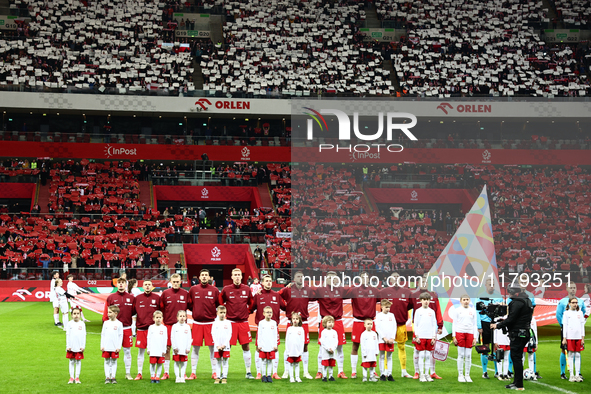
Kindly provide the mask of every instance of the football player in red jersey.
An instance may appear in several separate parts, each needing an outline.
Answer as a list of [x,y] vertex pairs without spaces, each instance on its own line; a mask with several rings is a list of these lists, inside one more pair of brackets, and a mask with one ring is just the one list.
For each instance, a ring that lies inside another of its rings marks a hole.
[[242,272],[239,268],[232,269],[232,279],[233,283],[223,288],[219,296],[219,303],[225,305],[227,312],[226,317],[232,324],[232,338],[229,345],[235,346],[239,341],[242,346],[247,379],[255,379],[251,372],[251,356],[249,344],[252,340],[249,323],[248,324],[249,312],[254,300],[250,287],[242,283]]
[[204,345],[209,347],[210,354],[210,360],[212,371],[212,378],[216,379],[216,374],[215,370],[217,366],[214,356],[214,344],[212,334],[212,325],[216,318],[216,309],[219,304],[219,290],[214,286],[209,284],[210,278],[209,270],[202,268],[199,278],[199,284],[192,286],[189,292],[189,296],[190,304],[189,308],[192,312],[192,317],[194,321],[192,328],[193,346],[191,361],[192,372],[188,380],[196,379],[196,372],[199,356],[200,347]]
[[[374,320],[376,315],[376,307],[379,297],[379,289],[369,286],[369,274],[365,271],[360,274],[361,282],[361,286],[357,287],[355,286],[349,287],[344,290],[344,298],[351,298],[353,317],[352,341],[351,360],[352,371],[351,378],[356,379],[356,370],[358,362],[358,352],[361,339],[361,335],[366,329],[364,325],[365,320],[369,319]],[[372,329],[375,331],[375,327]]]
[[[265,275],[262,279],[262,283],[263,289],[258,292],[254,297],[253,304],[251,308],[251,313],[256,310],[255,323],[257,326],[261,320],[265,320],[266,316],[264,316],[264,308],[268,306],[272,308],[272,318],[279,326],[281,310],[285,310],[285,302],[278,292],[272,290],[272,285],[273,281],[271,275]],[[272,379],[281,379],[277,373],[279,357],[279,352],[278,350],[276,356],[273,360],[273,372]],[[261,365],[259,357],[259,352],[255,352],[255,364],[257,371],[257,375],[256,379],[261,379]],[[279,336],[278,338],[278,346],[279,344]]]
[[132,317],[134,314],[134,305],[135,297],[132,295],[126,292],[127,286],[127,280],[124,278],[117,278],[117,292],[109,295],[106,301],[103,316],[103,321],[108,320],[108,307],[115,305],[119,307],[119,312],[116,318],[123,324],[123,342],[122,346],[124,353],[124,362],[127,380],[133,380],[131,373],[132,356],[131,355],[131,347],[133,343],[132,337],[133,337],[131,328],[132,322]]
[[162,292],[160,299],[160,309],[163,313],[164,319],[164,323],[167,328],[168,335],[167,344],[167,351],[165,355],[164,370],[164,374],[160,380],[163,380],[169,379],[171,337],[172,326],[177,323],[177,314],[179,310],[187,311],[189,304],[189,292],[186,290],[181,288],[181,276],[178,274],[172,274],[170,280],[172,287]]
[[153,316],[154,312],[160,308],[160,296],[152,292],[153,288],[152,280],[144,280],[143,285],[144,292],[136,296],[135,301],[135,306],[134,310],[137,315],[136,325],[137,329],[136,346],[138,349],[138,360],[137,358],[138,373],[135,379],[141,381],[144,361],[144,357],[147,346],[147,338],[149,326],[154,323]]
[[[278,292],[286,303],[286,316],[291,316],[294,312],[300,315],[303,329],[305,334],[304,347],[302,356],[304,376],[308,379],[313,379],[308,370],[309,355],[308,350],[308,345],[310,342],[308,321],[309,315],[308,306],[313,300],[314,289],[303,285],[303,271],[296,271],[292,282]],[[284,361],[285,371],[282,378],[289,378],[288,372],[291,365],[287,360],[287,353],[284,354]]]

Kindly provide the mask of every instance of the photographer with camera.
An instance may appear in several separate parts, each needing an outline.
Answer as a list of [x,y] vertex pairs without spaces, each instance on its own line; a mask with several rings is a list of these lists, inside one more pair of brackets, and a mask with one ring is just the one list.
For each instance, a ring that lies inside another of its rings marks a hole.
[[[477,349],[480,354],[483,371],[482,377],[485,379],[489,379],[487,371],[488,362],[489,360],[488,355],[490,352],[490,345],[492,342],[493,336],[493,332],[490,327],[492,319],[487,312],[489,305],[499,305],[503,303],[503,298],[493,298],[495,295],[494,283],[492,279],[488,279],[486,282],[486,289],[488,297],[480,297],[476,305],[476,308],[478,312],[477,328],[482,340],[482,345],[488,346],[488,350],[481,353],[481,351]],[[497,375],[497,364],[493,362],[495,369],[495,375]]]
[[489,325],[491,329],[501,329],[506,327],[508,331],[510,342],[510,353],[514,368],[514,379],[513,383],[506,386],[507,389],[523,390],[523,351],[530,339],[530,325],[533,314],[533,306],[531,301],[522,289],[518,287],[511,287],[507,289],[511,300],[509,307],[509,313],[507,319],[499,323]]

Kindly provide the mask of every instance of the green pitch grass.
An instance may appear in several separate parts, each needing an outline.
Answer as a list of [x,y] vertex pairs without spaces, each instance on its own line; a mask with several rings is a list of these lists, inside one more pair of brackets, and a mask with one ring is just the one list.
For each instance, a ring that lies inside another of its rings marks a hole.
[[[201,350],[196,380],[181,384],[174,384],[173,366],[171,365],[171,379],[156,385],[150,383],[148,357],[145,362],[142,381],[126,381],[123,359],[118,360],[117,385],[105,385],[103,363],[99,349],[101,325],[100,315],[84,310],[91,323],[87,323],[87,346],[81,372],[81,385],[67,385],[69,377],[68,362],[65,356],[65,332],[53,326],[52,309],[49,303],[1,303],[0,308],[0,327],[2,370],[0,377],[0,390],[5,393],[86,393],[90,392],[121,393],[139,392],[144,393],[193,392],[204,390],[223,393],[270,393],[290,391],[324,393],[391,392],[467,393],[476,391],[480,394],[505,392],[506,383],[494,379],[483,380],[481,367],[472,366],[471,374],[474,384],[457,382],[456,348],[451,346],[448,361],[437,363],[437,373],[444,379],[430,383],[421,383],[417,380],[400,378],[400,367],[396,351],[394,355],[393,382],[361,383],[361,366],[357,369],[359,378],[326,382],[304,379],[303,383],[291,383],[287,380],[275,381],[271,384],[264,384],[260,381],[246,380],[241,347],[233,347],[230,360],[230,368],[227,385],[214,385],[210,372],[209,352],[207,348]],[[559,329],[557,325],[540,327],[540,343],[537,357],[538,369],[543,378],[539,383],[525,381],[525,387],[528,392],[563,393],[591,393],[591,353],[583,351],[582,370],[588,381],[581,383],[571,383],[559,378]],[[316,375],[318,347],[315,334],[310,347],[310,374]],[[345,348],[345,373],[350,376],[350,353],[351,347],[350,342]],[[137,350],[133,347],[132,376],[137,374]],[[413,373],[412,358],[412,349],[407,348],[407,365],[409,372]],[[473,351],[473,364],[480,365],[480,357]],[[489,362],[489,375],[494,375],[493,364]],[[283,363],[280,361],[279,374],[283,374]],[[252,373],[256,373],[253,356]]]

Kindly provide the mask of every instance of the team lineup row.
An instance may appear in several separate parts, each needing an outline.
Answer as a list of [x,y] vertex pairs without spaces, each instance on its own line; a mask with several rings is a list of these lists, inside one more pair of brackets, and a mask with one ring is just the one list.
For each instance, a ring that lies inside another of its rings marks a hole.
[[[126,291],[127,283],[125,279],[118,280],[118,291],[107,298],[103,320],[109,319],[109,307],[117,307],[117,313],[110,312],[121,327],[121,344],[104,350],[106,379],[115,379],[117,353],[123,348],[126,378],[131,379],[131,356],[133,316],[137,315],[138,374],[135,379],[141,379],[146,348],[155,369],[151,371],[152,381],[159,381],[159,364],[164,364],[164,379],[168,379],[171,349],[178,383],[184,381],[186,364],[190,355],[192,372],[188,379],[194,379],[201,345],[209,346],[213,378],[224,383],[227,376],[227,357],[230,347],[238,343],[242,346],[247,378],[252,378],[250,344],[252,340],[248,320],[249,314],[255,312],[255,322],[258,328],[255,357],[258,378],[268,382],[278,378],[278,326],[281,309],[292,322],[286,333],[286,349],[284,353],[285,379],[289,376],[291,381],[299,381],[299,362],[303,362],[304,377],[311,379],[308,369],[308,303],[318,300],[322,324],[319,334],[318,378],[332,379],[332,366],[338,366],[337,377],[347,378],[343,371],[344,357],[342,346],[346,341],[343,323],[343,298],[351,298],[354,320],[351,338],[353,343],[351,355],[352,378],[356,378],[360,348],[364,379],[377,380],[374,371],[379,354],[381,380],[392,380],[392,353],[397,342],[402,377],[412,377],[406,370],[406,322],[409,310],[414,310],[415,378],[425,381],[440,378],[435,372],[435,360],[432,356],[433,345],[443,326],[443,321],[437,298],[426,292],[426,283],[417,290],[397,287],[378,289],[364,286],[356,288],[311,288],[302,286],[302,274],[296,272],[293,283],[278,292],[272,291],[272,278],[264,276],[261,289],[252,289],[242,283],[242,272],[236,268],[232,273],[233,284],[224,287],[221,292],[209,283],[209,271],[203,270],[200,274],[200,283],[188,291],[181,288],[181,277],[176,275],[171,276],[171,288],[158,295],[152,292],[151,281],[144,281],[144,292],[135,297]],[[459,381],[470,383],[471,347],[476,344],[481,333],[487,330],[487,316],[482,316],[469,306],[471,299],[465,298],[453,325],[454,344],[460,347],[458,362]],[[150,351],[154,339],[150,342],[150,330],[158,329],[161,334],[166,327],[166,346]],[[483,333],[483,342],[504,346],[501,330],[494,330],[494,342]],[[192,330],[186,323],[186,310],[192,312],[194,322]],[[184,333],[176,338],[185,338],[183,345],[175,345],[175,332]],[[376,313],[376,303],[381,301],[381,313]],[[225,331],[217,325],[227,320]],[[71,370],[71,380],[76,382],[77,376]],[[118,334],[112,344],[117,345]]]

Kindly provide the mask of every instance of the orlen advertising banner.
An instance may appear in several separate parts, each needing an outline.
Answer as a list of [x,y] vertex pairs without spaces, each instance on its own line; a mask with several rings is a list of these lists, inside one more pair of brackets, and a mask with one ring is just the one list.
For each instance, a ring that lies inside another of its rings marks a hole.
[[[50,280],[6,280],[0,282],[0,302],[49,302],[50,298]],[[113,285],[112,281],[104,280],[75,280],[76,284],[85,290],[86,295],[95,294],[109,294],[117,290]],[[156,287],[161,287],[166,288],[169,282],[166,280],[154,280],[152,284]],[[139,281],[138,287],[143,286],[143,281]],[[102,307],[99,309],[102,311]]]
[[69,158],[104,159],[149,160],[200,160],[202,154],[206,152],[210,160],[217,161],[248,161],[271,162],[283,162],[290,157],[290,147],[284,147],[233,146],[179,145],[133,144],[70,143],[31,142],[3,141],[0,145],[0,157],[36,157]]

